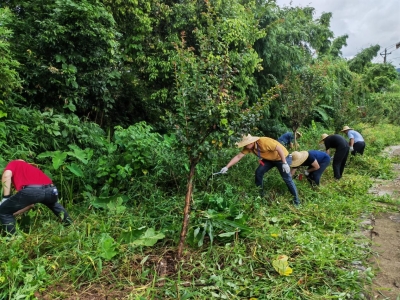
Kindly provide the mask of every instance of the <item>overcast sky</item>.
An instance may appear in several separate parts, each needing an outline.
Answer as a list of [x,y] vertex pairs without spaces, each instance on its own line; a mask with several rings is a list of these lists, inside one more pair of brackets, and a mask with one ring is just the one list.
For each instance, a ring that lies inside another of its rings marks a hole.
[[347,47],[342,47],[342,53],[344,57],[348,58],[352,57],[363,49],[376,44],[382,46],[377,57],[372,61],[377,62],[383,62],[383,58],[379,53],[383,53],[387,48],[387,53],[392,52],[387,57],[387,61],[393,63],[396,68],[400,68],[400,48],[396,49],[395,44],[400,42],[400,0],[386,0],[382,1],[372,0],[275,0],[279,6],[299,6],[303,7],[308,6],[315,8],[315,14],[314,18],[318,18],[324,12],[332,12],[331,25],[331,29],[334,33],[335,37],[348,34]]

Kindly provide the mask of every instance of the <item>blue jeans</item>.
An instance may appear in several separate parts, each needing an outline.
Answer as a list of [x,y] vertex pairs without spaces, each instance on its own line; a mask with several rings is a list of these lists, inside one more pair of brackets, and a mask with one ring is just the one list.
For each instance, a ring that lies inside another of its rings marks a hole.
[[[300,201],[298,197],[297,189],[294,182],[293,181],[291,176],[290,173],[287,173],[283,172],[282,165],[283,165],[282,161],[272,161],[263,159],[262,161],[264,165],[260,164],[256,170],[255,173],[255,182],[256,186],[261,188],[262,190],[263,188],[263,178],[264,174],[274,167],[276,167],[278,170],[282,178],[286,184],[289,191],[292,195],[294,204],[296,205],[300,204]],[[289,156],[285,158],[287,159],[286,160],[289,165],[291,164],[292,158],[293,157]]]
[[67,225],[71,222],[71,220],[68,214],[62,205],[58,201],[58,192],[56,186],[50,186],[48,187],[28,187],[21,190],[17,193],[5,201],[0,205],[0,220],[6,231],[11,234],[15,234],[15,217],[12,215],[16,212],[32,204],[42,203],[48,207],[56,216],[60,218],[63,223]]
[[320,179],[322,175],[325,170],[329,165],[330,163],[330,159],[319,162],[318,162],[320,167],[319,169],[310,173],[309,178],[312,179],[318,186],[320,183]]

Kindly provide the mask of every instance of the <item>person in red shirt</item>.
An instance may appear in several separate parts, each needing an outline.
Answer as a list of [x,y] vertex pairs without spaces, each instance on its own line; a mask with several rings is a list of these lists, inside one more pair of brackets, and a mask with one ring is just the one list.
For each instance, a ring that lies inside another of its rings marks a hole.
[[[4,170],[2,177],[3,193],[3,198],[0,203],[0,220],[7,233],[15,234],[15,220],[14,213],[37,203],[41,203],[47,206],[65,225],[69,225],[72,221],[64,207],[58,201],[58,192],[57,188],[46,174],[36,167],[22,160],[15,160],[8,163]],[[11,183],[17,191],[16,195],[11,195]]]

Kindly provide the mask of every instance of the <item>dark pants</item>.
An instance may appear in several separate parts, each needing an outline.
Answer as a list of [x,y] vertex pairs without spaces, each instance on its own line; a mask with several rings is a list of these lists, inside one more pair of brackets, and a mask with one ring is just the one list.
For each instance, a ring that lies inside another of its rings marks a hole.
[[332,165],[334,174],[334,178],[339,179],[341,178],[343,173],[344,169],[347,159],[349,152],[349,146],[347,146],[347,147],[339,149],[337,149],[334,155],[334,157]]
[[330,159],[326,159],[328,160],[324,160],[320,162],[318,162],[318,163],[320,167],[318,170],[314,171],[309,174],[309,178],[312,179],[318,186],[320,183],[320,179],[322,175],[325,170],[329,165],[330,163]]
[[354,149],[351,153],[352,155],[356,155],[358,153],[361,155],[363,155],[365,147],[365,142],[356,142],[358,143],[354,143],[353,148]]
[[11,234],[15,234],[15,217],[12,215],[16,212],[32,204],[42,203],[48,207],[56,216],[60,218],[63,223],[68,224],[72,221],[71,220],[68,214],[62,205],[58,201],[58,192],[56,186],[48,186],[46,187],[27,187],[21,190],[0,205],[0,220],[6,231]]
[[[297,189],[294,182],[293,181],[291,176],[290,173],[287,173],[283,172],[282,165],[283,165],[282,161],[272,161],[263,159],[262,161],[264,165],[260,164],[256,170],[255,173],[255,182],[256,186],[263,188],[263,178],[264,174],[270,170],[271,168],[276,167],[278,170],[282,178],[286,184],[288,188],[288,189],[293,196],[293,201],[295,205],[301,204],[300,203],[300,201],[298,197]],[[286,158],[288,164],[290,165],[291,163],[291,155]]]

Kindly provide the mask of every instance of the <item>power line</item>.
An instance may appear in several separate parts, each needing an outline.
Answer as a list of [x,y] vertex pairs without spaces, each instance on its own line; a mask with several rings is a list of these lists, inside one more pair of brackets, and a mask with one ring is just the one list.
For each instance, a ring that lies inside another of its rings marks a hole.
[[380,54],[384,59],[384,63],[386,63],[387,56],[391,54],[393,52],[387,52],[388,48],[390,49],[391,48],[394,46],[396,46],[396,49],[392,50],[394,51],[398,49],[399,47],[400,49],[400,42],[399,42],[395,44],[394,45],[387,48],[385,48],[384,52],[380,53]]

